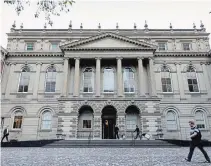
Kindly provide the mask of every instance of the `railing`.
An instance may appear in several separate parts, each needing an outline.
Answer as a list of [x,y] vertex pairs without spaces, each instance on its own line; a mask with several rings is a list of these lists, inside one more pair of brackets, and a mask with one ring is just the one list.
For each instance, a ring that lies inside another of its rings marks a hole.
[[92,135],[92,131],[90,131],[88,139],[88,147],[90,145],[92,137],[93,133]]

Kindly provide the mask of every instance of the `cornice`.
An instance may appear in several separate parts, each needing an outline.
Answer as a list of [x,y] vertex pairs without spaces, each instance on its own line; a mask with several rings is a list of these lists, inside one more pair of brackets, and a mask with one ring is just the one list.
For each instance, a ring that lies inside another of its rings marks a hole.
[[183,56],[190,57],[195,57],[199,56],[202,57],[200,56],[210,57],[211,55],[207,52],[155,52],[154,56],[157,57],[162,57],[171,56],[175,57],[173,56],[178,57],[182,56],[185,57]]
[[29,56],[38,57],[42,56],[53,57],[62,57],[65,55],[61,52],[10,52],[9,51],[8,56],[17,56],[24,57]]

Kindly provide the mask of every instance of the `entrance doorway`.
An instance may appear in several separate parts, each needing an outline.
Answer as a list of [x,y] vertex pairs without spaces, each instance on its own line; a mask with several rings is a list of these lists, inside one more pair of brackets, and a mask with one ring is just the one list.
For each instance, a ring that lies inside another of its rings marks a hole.
[[116,123],[116,109],[112,106],[107,106],[103,108],[102,113],[102,139],[114,139],[115,137],[114,131]]

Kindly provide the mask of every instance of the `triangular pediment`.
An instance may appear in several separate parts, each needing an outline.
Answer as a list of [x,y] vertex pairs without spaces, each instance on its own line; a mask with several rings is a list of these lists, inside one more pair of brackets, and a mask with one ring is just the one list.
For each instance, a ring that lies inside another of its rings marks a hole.
[[66,44],[61,46],[62,51],[63,50],[80,49],[101,49],[99,48],[106,49],[115,49],[113,48],[124,49],[128,48],[132,49],[135,48],[142,49],[140,48],[147,49],[151,49],[149,50],[155,49],[155,46],[151,44],[145,42],[132,39],[127,37],[112,33],[104,33],[102,34],[77,41],[68,43]]

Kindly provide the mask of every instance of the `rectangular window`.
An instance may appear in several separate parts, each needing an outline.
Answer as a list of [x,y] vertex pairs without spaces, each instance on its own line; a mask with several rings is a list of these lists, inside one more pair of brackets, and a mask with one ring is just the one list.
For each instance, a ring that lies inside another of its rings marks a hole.
[[34,47],[34,44],[32,43],[27,43],[27,51],[33,51]]
[[47,81],[46,84],[45,92],[55,92],[56,87],[54,86],[56,86],[56,82],[54,81]]
[[198,84],[197,83],[197,79],[188,79],[188,83],[189,91],[192,92],[199,92]]
[[84,85],[83,92],[93,92],[94,83],[93,80],[94,82],[92,75],[94,74],[91,72],[84,72]]
[[161,77],[162,87],[163,92],[172,92],[171,81],[171,79],[169,78],[162,78]]
[[205,125],[203,124],[197,124],[197,128],[199,128],[204,129],[205,127]]
[[51,50],[58,50],[58,43],[51,43]]
[[20,129],[22,124],[22,118],[24,117],[20,116],[15,116],[14,119],[13,128],[18,129]]
[[184,43],[182,44],[183,46],[183,50],[188,51],[191,49],[191,44],[189,43]]
[[162,42],[164,43],[158,43],[158,47],[159,51],[163,51],[167,50],[167,48],[166,43]]
[[91,120],[83,120],[83,128],[91,128]]

